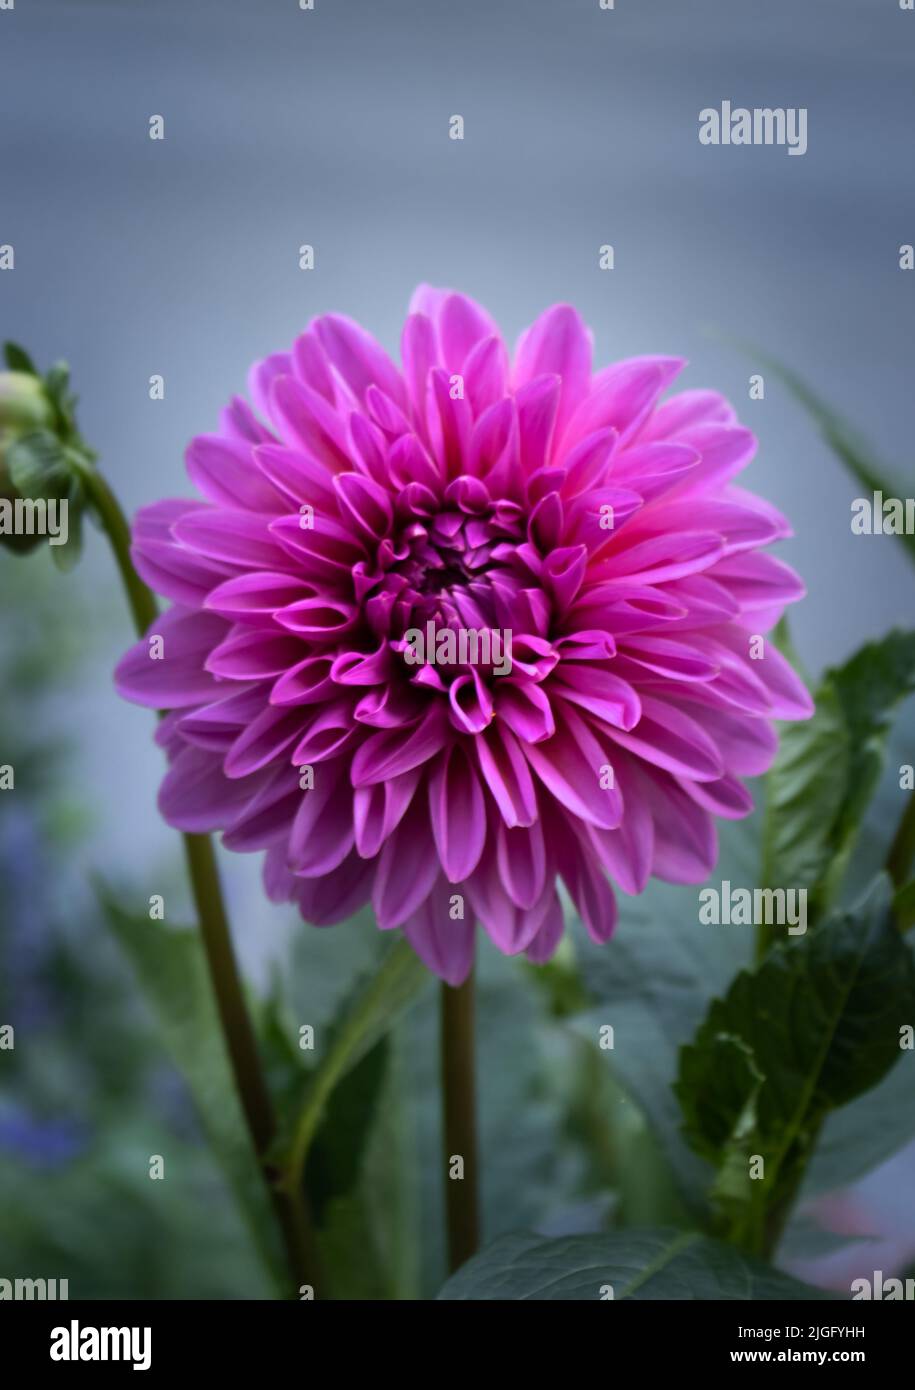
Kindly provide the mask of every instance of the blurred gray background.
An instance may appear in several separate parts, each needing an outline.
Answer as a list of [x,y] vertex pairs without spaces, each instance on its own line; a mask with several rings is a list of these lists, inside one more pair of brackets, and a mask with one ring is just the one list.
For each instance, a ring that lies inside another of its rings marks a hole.
[[[851,536],[848,503],[858,492],[788,394],[770,378],[764,403],[747,399],[752,364],[726,343],[746,338],[793,366],[858,424],[911,493],[915,278],[898,270],[898,244],[915,241],[913,150],[915,19],[893,0],[618,0],[612,13],[593,0],[316,0],[313,12],[285,0],[20,0],[0,17],[0,241],[16,245],[16,271],[0,275],[0,334],[23,343],[41,364],[68,357],[82,401],[81,424],[127,508],[187,491],[181,455],[192,434],[210,429],[254,358],[286,346],[313,314],[334,309],[358,317],[395,353],[409,293],[421,278],[462,289],[485,302],[511,339],[549,302],[572,300],[595,329],[597,361],[649,351],[688,356],[684,384],[725,390],[762,443],[746,481],[789,513],[798,534],[781,552],[803,572],[811,594],[795,615],[795,639],[811,670],[842,657],[868,635],[912,618],[913,578],[892,538]],[[108,845],[125,858],[175,844],[152,811],[161,768],[147,713],[121,704],[111,690],[110,670],[130,636],[105,549],[93,534],[87,561],[70,579],[84,608],[105,614],[86,684],[60,704],[60,726],[80,734],[83,777],[96,793]],[[809,153],[798,159],[782,148],[703,148],[697,141],[698,112],[729,98],[735,105],[809,108]],[[251,860],[231,866],[262,917]],[[298,270],[300,243],[316,246],[316,270]],[[166,377],[165,401],[147,399],[151,373]],[[600,244],[615,246],[616,270],[598,270]],[[150,115],[165,117],[165,141],[148,140]],[[465,117],[464,142],[447,138],[452,114]]]

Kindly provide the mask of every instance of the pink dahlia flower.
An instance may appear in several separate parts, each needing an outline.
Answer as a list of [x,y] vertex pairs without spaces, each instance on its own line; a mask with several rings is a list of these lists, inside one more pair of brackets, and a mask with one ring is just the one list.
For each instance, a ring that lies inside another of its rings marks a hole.
[[640,357],[593,372],[591,336],[573,307],[553,306],[522,336],[512,361],[490,315],[465,296],[421,286],[403,329],[401,370],[358,324],[337,314],[318,317],[291,347],[252,368],[249,404],[234,398],[217,433],[195,437],[186,455],[189,476],[205,500],[163,500],[139,512],[132,551],[139,574],[174,604],[118,665],[117,686],[128,699],[168,712],[157,735],[171,761],[158,800],[165,820],[185,831],[221,831],[228,849],[266,852],[264,877],[270,899],[293,902],[311,924],[336,924],[370,901],[381,929],[401,928],[427,966],[453,984],[469,973],[477,922],[503,952],[545,962],[563,934],[560,878],[595,941],[606,941],[617,919],[614,888],[637,895],[651,875],[680,884],[703,881],[717,860],[715,817],[743,818],[753,805],[741,778],[767,770],[776,749],[772,720],[807,717],[809,694],[772,644],[750,646],[803,591],[796,575],[761,549],[790,533],[780,513],[731,482],[754,454],[755,440],[719,394],[690,390],[658,403],[684,364],[674,357]]

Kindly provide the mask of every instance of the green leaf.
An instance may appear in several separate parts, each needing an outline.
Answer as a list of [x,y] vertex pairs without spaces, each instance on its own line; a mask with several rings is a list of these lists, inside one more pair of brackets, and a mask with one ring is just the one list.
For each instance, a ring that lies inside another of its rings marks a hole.
[[848,1105],[828,1115],[803,1182],[800,1197],[801,1201],[845,1188],[871,1172],[915,1138],[915,1108],[912,1104],[913,1084],[913,1053],[903,1053],[899,1061],[878,1085]]
[[365,1152],[374,1121],[385,1076],[388,1054],[388,1040],[383,1036],[337,1085],[328,1102],[324,1117],[308,1155],[305,1173],[305,1181],[315,1219],[319,1226],[323,1223],[326,1208],[332,1200],[348,1196],[357,1184]]
[[738,1301],[827,1299],[829,1295],[804,1284],[727,1245],[696,1233],[660,1228],[550,1239],[526,1231],[502,1236],[462,1267],[443,1287],[438,1299],[519,1301],[530,1300],[695,1300]]
[[384,961],[344,1008],[328,1048],[309,1081],[304,1101],[297,1117],[285,1164],[288,1173],[301,1173],[319,1125],[335,1088],[385,1034],[404,1010],[416,997],[430,978],[428,972],[407,942],[403,939],[389,951]]
[[811,894],[810,917],[821,915],[836,898],[862,821],[883,770],[891,716],[898,704],[915,689],[915,633],[895,630],[860,649],[846,664],[827,672],[815,696],[816,711],[811,720],[781,727],[779,753],[767,779],[767,803],[763,837],[762,883],[766,885],[808,889]]
[[29,354],[20,346],[8,340],[4,345],[4,359],[9,370],[20,372],[35,376],[39,374]]
[[320,1260],[329,1296],[337,1299],[386,1298],[393,1295],[374,1237],[370,1217],[372,1194],[361,1187],[370,1136],[376,1121],[388,1063],[389,1040],[384,1036],[335,1087],[308,1155],[304,1179],[315,1224]]
[[82,555],[83,543],[83,518],[85,495],[83,485],[78,476],[73,476],[70,481],[67,499],[68,504],[67,517],[67,537],[64,543],[48,546],[56,568],[64,573],[70,572],[78,563]]
[[65,448],[55,434],[47,430],[40,430],[18,438],[8,449],[7,462],[11,481],[22,497],[33,499],[66,497],[69,493],[70,475]]
[[225,1173],[265,1263],[275,1268],[271,1217],[264,1188],[249,1137],[222,1036],[201,941],[195,931],[171,928],[125,911],[108,888],[99,892],[106,918],[134,970],[138,982],[156,1018],[164,1045],[188,1084],[206,1134]]
[[335,1090],[309,1156],[307,1168],[308,1190],[317,1223],[319,1257],[328,1296],[338,1299],[394,1299],[416,1297],[416,1249],[419,1241],[416,1214],[417,1180],[410,1136],[404,1135],[400,1111],[396,1039],[389,1034],[372,1049]]
[[763,830],[763,850],[762,883],[770,886],[789,885],[811,889],[822,879],[832,858],[832,824],[848,788],[851,758],[850,737],[839,697],[830,679],[823,680],[815,695],[816,711],[810,720],[781,726],[778,756],[767,778],[766,812]]
[[[907,491],[894,483],[874,457],[873,451],[852,425],[821,399],[796,373],[769,356],[751,348],[747,349],[762,362],[768,370],[781,379],[819,427],[826,441],[847,469],[870,493],[881,492],[888,497],[904,497]],[[898,533],[897,537],[911,560],[915,563],[915,534]]]
[[[646,1115],[663,1148],[679,1190],[697,1220],[707,1215],[708,1171],[683,1140],[681,1113],[673,1089],[680,1049],[700,1025],[712,997],[726,991],[735,973],[751,963],[754,944],[752,928],[701,924],[698,914],[698,887],[679,887],[653,881],[638,899],[621,898],[619,924],[610,947],[594,945],[582,930],[577,933],[576,946],[583,983],[595,1006],[574,1020],[574,1029],[598,1047],[602,1024],[614,1027],[614,1050],[601,1050],[598,1055]],[[756,813],[742,822],[724,822],[720,828],[720,857],[715,873],[737,885],[755,885],[757,874],[759,817]]]
[[[765,1175],[752,1183],[746,1197],[752,1205],[743,1234],[746,1238],[764,1209],[793,1194],[826,1115],[877,1085],[900,1058],[899,1029],[915,1015],[915,963],[894,924],[885,883],[881,881],[858,912],[830,918],[801,939],[775,947],[756,972],[741,971],[724,998],[714,1001],[693,1043],[682,1050],[677,1092],[684,1112],[687,1136],[696,1151],[720,1165],[733,1161],[735,1144],[748,1168],[751,1154],[764,1157]],[[739,1039],[753,1065],[732,1050],[728,1069],[722,1067],[723,1040]],[[751,1106],[754,1124],[745,1124]]]
[[893,910],[898,924],[903,931],[915,924],[915,881],[914,879],[896,892],[893,899]]
[[51,366],[44,379],[45,389],[56,413],[58,433],[69,439],[76,434],[75,415],[77,398],[70,390],[70,369],[66,362],[61,361]]

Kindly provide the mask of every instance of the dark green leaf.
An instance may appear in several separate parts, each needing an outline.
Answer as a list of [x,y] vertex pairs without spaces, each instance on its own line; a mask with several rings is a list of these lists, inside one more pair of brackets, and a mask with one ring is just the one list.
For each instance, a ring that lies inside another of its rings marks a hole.
[[326,1207],[333,1199],[348,1196],[356,1186],[368,1141],[375,1118],[384,1079],[388,1055],[388,1039],[382,1038],[353,1068],[335,1088],[327,1105],[324,1118],[309,1152],[305,1173],[305,1181],[315,1219],[319,1226],[323,1224]]
[[858,831],[883,769],[891,715],[899,703],[915,689],[915,633],[895,631],[859,650],[848,662],[827,672],[816,694],[816,712],[811,720],[782,727],[779,754],[767,780],[767,806],[763,837],[762,882],[768,886],[807,888],[812,894],[810,917],[820,915],[835,899],[857,837]]
[[35,376],[39,374],[29,354],[20,346],[8,340],[4,345],[4,356],[8,370],[20,372]]
[[446,1284],[438,1296],[444,1300],[598,1300],[690,1300],[745,1301],[827,1299],[826,1294],[785,1275],[723,1243],[695,1233],[660,1228],[550,1239],[526,1231],[502,1236],[460,1269]]
[[301,1172],[334,1089],[385,1034],[429,980],[429,974],[405,939],[392,948],[381,965],[343,1008],[328,1048],[307,1084],[306,1093],[294,1125],[287,1160]]
[[75,433],[75,410],[78,398],[70,392],[70,367],[64,362],[59,362],[50,368],[44,379],[46,392],[55,410],[58,433],[68,438]]
[[31,499],[60,498],[68,495],[70,476],[65,448],[52,431],[35,431],[16,440],[8,449],[7,462],[12,483],[22,497]]
[[771,886],[789,885],[810,890],[822,880],[833,857],[832,828],[848,788],[851,759],[850,736],[839,698],[832,683],[827,677],[816,692],[816,712],[810,720],[781,726],[778,756],[767,778],[766,812],[763,831],[762,883]]
[[915,881],[914,879],[896,892],[893,901],[893,910],[900,928],[906,930],[915,923]]
[[[736,1144],[746,1166],[754,1153],[763,1156],[766,1171],[747,1191],[757,1209],[792,1191],[826,1115],[877,1085],[900,1058],[900,1027],[915,1015],[915,965],[906,943],[895,928],[885,884],[880,883],[857,914],[845,914],[828,919],[804,937],[773,949],[756,972],[741,971],[724,998],[714,1001],[693,1043],[682,1050],[677,1092],[685,1115],[687,1134],[695,1150],[720,1165],[732,1160]],[[723,1066],[723,1040],[740,1040],[751,1062],[731,1047],[728,1067]]]
[[[712,997],[725,992],[736,972],[751,963],[754,943],[752,927],[703,925],[698,918],[698,888],[667,885],[654,881],[640,898],[620,900],[620,921],[610,948],[597,946],[581,930],[576,940],[582,979],[596,1006],[575,1020],[575,1029],[598,1046],[602,1024],[614,1027],[614,1050],[600,1051],[599,1056],[647,1116],[666,1153],[674,1179],[697,1219],[705,1214],[708,1171],[683,1141],[680,1111],[672,1087],[677,1071],[678,1051],[700,1025]],[[716,873],[738,885],[755,885],[758,869],[758,814],[744,821],[723,823],[720,835],[721,850]]]
[[67,527],[67,540],[62,544],[49,545],[54,565],[62,572],[67,573],[77,565],[82,555],[83,537],[84,491],[80,479],[75,476],[70,479],[68,498]]

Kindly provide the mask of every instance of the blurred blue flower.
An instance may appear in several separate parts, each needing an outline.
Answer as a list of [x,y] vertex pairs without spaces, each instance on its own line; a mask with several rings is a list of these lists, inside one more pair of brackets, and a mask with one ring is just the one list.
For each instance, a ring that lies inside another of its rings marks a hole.
[[36,1168],[45,1169],[59,1168],[71,1162],[83,1152],[87,1144],[88,1134],[85,1126],[70,1118],[42,1119],[32,1114],[26,1107],[15,1104],[5,1104],[0,1110],[0,1152],[6,1152]]

